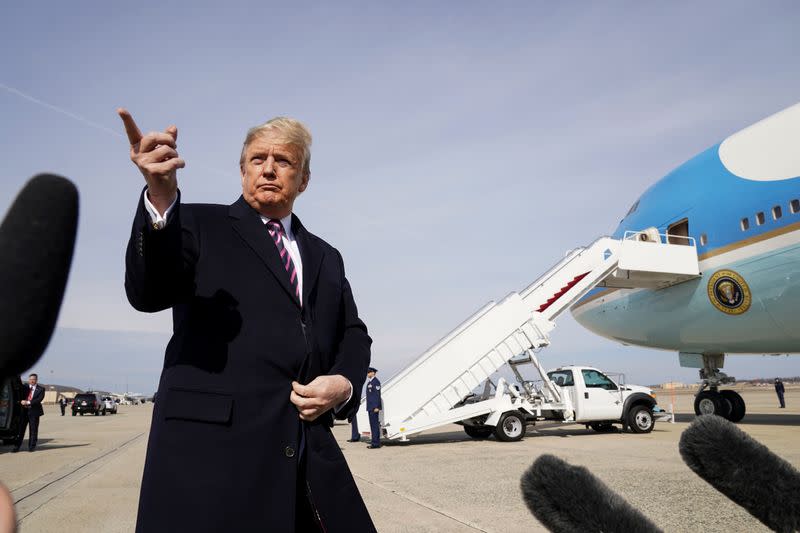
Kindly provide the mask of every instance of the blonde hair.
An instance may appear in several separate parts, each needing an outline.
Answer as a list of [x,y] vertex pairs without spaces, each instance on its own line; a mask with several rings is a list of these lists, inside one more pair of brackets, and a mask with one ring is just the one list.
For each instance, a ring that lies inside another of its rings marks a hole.
[[274,134],[281,143],[296,145],[302,150],[303,158],[303,173],[310,173],[310,166],[312,138],[311,134],[304,124],[299,121],[289,117],[279,116],[273,118],[262,124],[249,129],[244,142],[240,157],[240,168],[244,165],[246,150],[250,143],[258,137],[269,133]]

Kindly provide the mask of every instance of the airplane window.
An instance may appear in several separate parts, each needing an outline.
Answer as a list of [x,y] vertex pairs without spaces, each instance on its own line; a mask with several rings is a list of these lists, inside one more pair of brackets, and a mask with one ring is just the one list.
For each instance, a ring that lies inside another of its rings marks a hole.
[[742,231],[745,231],[749,229],[749,219],[746,217],[742,219],[740,223]]
[[617,386],[607,377],[598,371],[594,370],[584,369],[582,373],[586,387],[589,388],[601,388],[607,390],[617,390]]
[[763,225],[765,222],[765,216],[763,212],[758,212],[756,215],[756,224],[759,225]]
[[548,377],[559,386],[574,386],[574,380],[572,370],[563,370],[559,371],[555,371],[548,373]]
[[700,235],[700,244],[701,246],[705,246],[707,243],[707,236],[705,233]]
[[774,206],[772,209],[772,215],[774,220],[779,220],[782,216],[782,210],[780,206]]
[[790,210],[794,215],[794,213],[798,213],[800,210],[800,200],[796,199],[795,199],[790,202]]

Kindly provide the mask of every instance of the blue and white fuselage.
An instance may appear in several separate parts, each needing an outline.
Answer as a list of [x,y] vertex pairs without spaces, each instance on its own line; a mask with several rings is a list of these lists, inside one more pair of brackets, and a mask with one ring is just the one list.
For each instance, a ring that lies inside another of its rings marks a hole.
[[[657,182],[644,193],[621,222],[614,235],[621,239],[626,231],[640,231],[653,226],[660,232],[693,236],[697,245],[701,277],[663,289],[595,289],[572,307],[572,313],[579,323],[599,335],[628,344],[698,354],[729,354],[738,353],[767,354],[800,352],[800,108],[798,104],[741,131],[693,158]],[[713,284],[720,276],[727,277],[729,283]]]

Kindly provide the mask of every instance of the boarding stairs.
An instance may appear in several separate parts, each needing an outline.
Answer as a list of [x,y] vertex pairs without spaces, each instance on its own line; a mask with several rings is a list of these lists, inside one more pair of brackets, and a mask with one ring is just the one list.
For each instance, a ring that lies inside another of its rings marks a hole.
[[[554,329],[556,318],[595,288],[600,287],[659,289],[699,277],[697,250],[692,238],[661,235],[653,228],[642,232],[627,232],[622,239],[601,237],[588,246],[573,250],[532,284],[520,292],[512,292],[499,302],[490,302],[430,348],[411,364],[382,385],[383,408],[381,422],[387,438],[405,440],[407,436],[442,425],[481,415],[497,418],[523,400],[517,388],[508,386],[503,379],[497,382],[494,401],[465,405],[464,400],[503,366],[510,363],[516,375],[516,362],[532,362],[545,382],[542,401],[561,406],[569,417],[568,401],[548,379],[535,353],[550,344],[549,333]],[[364,408],[359,411],[359,427],[369,428]],[[677,239],[686,239],[681,244],[674,244]],[[526,403],[527,410],[537,408]]]

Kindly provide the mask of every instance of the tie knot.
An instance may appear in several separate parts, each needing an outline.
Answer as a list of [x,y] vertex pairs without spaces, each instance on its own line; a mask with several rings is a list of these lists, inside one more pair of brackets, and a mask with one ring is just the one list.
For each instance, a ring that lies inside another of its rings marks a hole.
[[280,220],[275,219],[271,219],[267,222],[267,226],[270,231],[276,233],[280,235],[284,235],[284,229],[282,224]]

